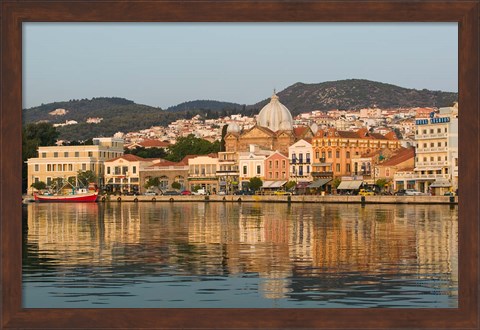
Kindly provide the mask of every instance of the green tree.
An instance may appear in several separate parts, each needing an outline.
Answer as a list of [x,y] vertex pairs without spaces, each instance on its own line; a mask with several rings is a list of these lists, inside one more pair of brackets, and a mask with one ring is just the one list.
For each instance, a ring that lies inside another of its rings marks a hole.
[[27,164],[25,163],[27,159],[37,157],[38,146],[53,146],[56,142],[59,135],[56,129],[52,124],[44,122],[39,123],[35,124],[34,123],[28,124],[22,129],[22,190],[26,192],[28,169]]
[[173,182],[171,186],[172,186],[173,189],[179,189],[181,188],[181,184],[178,182]]
[[79,170],[77,176],[77,177],[79,184],[81,184],[87,187],[89,183],[95,183],[97,179],[97,177],[93,171],[89,170],[85,171]]
[[227,133],[227,131],[228,125],[224,125],[222,128],[221,136],[220,147],[220,151],[225,151],[226,149],[225,145],[225,141],[224,139]]
[[387,184],[387,180],[384,178],[381,178],[377,179],[375,183],[380,189],[381,190],[383,190],[386,184]]
[[195,185],[193,189],[193,192],[197,192],[198,190],[202,188],[200,185]]
[[339,178],[335,178],[332,182],[332,185],[336,190],[339,185],[340,185],[341,181]]
[[249,180],[249,188],[253,190],[253,191],[257,191],[258,190],[262,187],[263,183],[261,179],[257,177],[254,177]]
[[176,143],[169,147],[169,152],[166,158],[171,161],[177,162],[181,160],[188,155],[203,155],[220,151],[220,144],[217,140],[216,143],[211,143],[208,141],[200,138],[196,138],[192,133],[189,136],[183,137],[178,138]]
[[286,190],[289,190],[295,187],[296,186],[296,182],[294,181],[288,181],[285,186]]
[[155,178],[149,178],[145,184],[144,185],[145,188],[148,189],[152,187],[158,187],[160,185],[160,181],[158,177],[153,177]]
[[43,190],[47,188],[46,183],[42,181],[37,181],[39,182],[34,182],[31,186],[37,190]]

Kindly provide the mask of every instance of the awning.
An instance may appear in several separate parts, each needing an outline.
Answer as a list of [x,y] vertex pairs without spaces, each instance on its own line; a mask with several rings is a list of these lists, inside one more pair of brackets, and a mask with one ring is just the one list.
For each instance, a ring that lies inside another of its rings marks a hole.
[[331,181],[333,179],[326,178],[324,179],[319,179],[315,181],[306,187],[311,188],[318,188],[323,186],[327,183]]
[[288,182],[286,181],[265,181],[262,186],[262,188],[266,188],[270,189],[271,188],[279,188],[286,184]]
[[359,189],[363,182],[364,181],[350,180],[348,181],[342,181],[338,187],[337,186],[337,190],[354,190]]
[[450,182],[448,181],[436,181],[432,183],[429,187],[434,187],[432,188],[441,187],[450,187],[452,186]]

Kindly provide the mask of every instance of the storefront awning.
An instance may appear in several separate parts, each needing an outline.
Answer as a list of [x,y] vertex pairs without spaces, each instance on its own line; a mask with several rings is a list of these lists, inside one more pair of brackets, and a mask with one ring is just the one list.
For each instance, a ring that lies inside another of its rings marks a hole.
[[434,182],[429,186],[433,188],[444,187],[450,187],[452,186],[450,182],[448,181],[436,181]]
[[268,189],[275,188],[279,188],[286,184],[288,182],[286,181],[265,181],[262,186],[262,188],[266,188]]
[[337,186],[337,190],[354,190],[359,189],[363,182],[364,181],[351,180],[349,181],[342,181],[338,187]]
[[327,183],[331,181],[333,179],[326,178],[324,179],[319,179],[315,181],[306,187],[311,188],[318,188],[323,186]]

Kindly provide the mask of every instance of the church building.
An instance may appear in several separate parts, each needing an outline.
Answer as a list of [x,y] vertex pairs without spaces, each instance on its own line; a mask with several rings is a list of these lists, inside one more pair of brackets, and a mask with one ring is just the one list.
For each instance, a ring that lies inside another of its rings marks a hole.
[[293,127],[293,119],[289,110],[279,101],[279,97],[274,93],[271,98],[270,102],[260,111],[256,119],[256,125],[247,130],[242,130],[238,124],[234,123],[230,124],[227,129],[227,133],[225,136],[225,147],[227,152],[245,152],[249,151],[249,145],[253,144],[257,145],[262,149],[277,151],[288,156],[288,149],[290,145],[303,138],[312,138],[314,133],[310,127]]

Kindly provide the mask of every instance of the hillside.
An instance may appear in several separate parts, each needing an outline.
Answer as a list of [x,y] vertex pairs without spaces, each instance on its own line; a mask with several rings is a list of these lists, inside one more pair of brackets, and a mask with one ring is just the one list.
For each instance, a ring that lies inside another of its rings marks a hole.
[[[247,106],[235,103],[207,100],[200,100],[185,102],[169,108],[165,111],[157,107],[137,104],[131,100],[115,97],[102,97],[90,99],[74,100],[47,104],[23,110],[23,123],[43,121],[48,121],[52,123],[64,123],[68,120],[76,120],[78,124],[58,127],[60,138],[70,140],[82,140],[98,136],[110,136],[119,131],[125,132],[141,130],[152,126],[159,125],[165,126],[178,119],[189,118],[199,113],[203,118],[216,118],[237,113],[250,116],[257,114],[262,107],[270,101],[269,97],[253,105]],[[295,115],[313,110],[350,109],[358,109],[376,106],[380,108],[418,107],[435,107],[448,106],[458,99],[458,94],[447,92],[409,89],[387,84],[365,80],[351,79],[313,84],[297,83],[279,92],[280,101]],[[98,124],[86,123],[88,118],[103,118]]]
[[[334,109],[340,109],[345,110],[366,108],[376,106],[383,109],[390,108],[419,107],[439,107],[452,105],[458,98],[458,94],[449,92],[409,89],[389,84],[366,80],[354,79],[333,81],[315,84],[311,84],[297,83],[276,94],[280,97],[280,101],[291,111],[293,116],[306,112],[317,110],[321,110],[326,111]],[[248,107],[250,109],[260,109],[269,102],[269,98]]]

